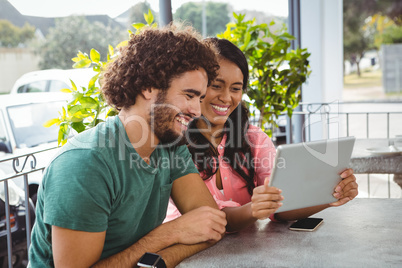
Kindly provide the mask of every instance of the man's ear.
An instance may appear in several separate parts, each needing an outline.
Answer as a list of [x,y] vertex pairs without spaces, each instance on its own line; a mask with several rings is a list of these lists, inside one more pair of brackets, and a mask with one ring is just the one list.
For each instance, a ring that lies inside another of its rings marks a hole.
[[144,98],[144,99],[148,100],[152,100],[152,98],[154,98],[157,94],[157,90],[153,88],[148,88],[143,90],[142,91],[141,95],[142,94]]

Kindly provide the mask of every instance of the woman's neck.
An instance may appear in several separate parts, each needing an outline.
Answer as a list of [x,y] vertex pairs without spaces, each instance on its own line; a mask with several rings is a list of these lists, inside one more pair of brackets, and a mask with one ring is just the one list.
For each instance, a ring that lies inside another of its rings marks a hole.
[[208,123],[205,120],[207,119],[201,119],[196,122],[197,129],[198,128],[202,134],[215,148],[219,145],[222,140],[224,133],[224,125],[215,125]]

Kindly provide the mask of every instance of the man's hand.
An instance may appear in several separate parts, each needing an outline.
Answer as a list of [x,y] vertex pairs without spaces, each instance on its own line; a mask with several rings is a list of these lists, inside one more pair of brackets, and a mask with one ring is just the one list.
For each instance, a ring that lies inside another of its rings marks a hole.
[[334,192],[333,196],[338,199],[338,201],[331,203],[330,206],[337,207],[335,206],[340,206],[352,200],[357,196],[358,192],[358,184],[357,184],[355,176],[353,174],[353,170],[351,169],[346,169],[348,170],[343,171],[340,176],[341,176],[342,180],[335,188],[335,192]]
[[172,230],[178,235],[178,243],[183,244],[189,245],[212,240],[213,241],[219,241],[226,230],[225,227],[227,223],[226,218],[226,214],[220,210],[212,208],[207,206],[205,206],[192,210],[184,214],[178,218],[172,221],[164,224],[175,224],[175,226]]
[[285,198],[281,194],[281,190],[275,187],[268,187],[269,178],[266,178],[263,185],[254,188],[253,193],[251,200],[252,204],[251,205],[252,212],[252,216],[257,219],[266,219],[278,209],[283,204],[279,202]]

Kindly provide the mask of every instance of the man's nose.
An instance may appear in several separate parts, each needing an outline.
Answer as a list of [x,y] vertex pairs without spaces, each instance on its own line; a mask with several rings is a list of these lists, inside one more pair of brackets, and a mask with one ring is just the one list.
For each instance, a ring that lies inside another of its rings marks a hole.
[[198,98],[194,98],[190,104],[189,111],[190,114],[194,117],[200,117],[201,115],[201,104],[199,99]]

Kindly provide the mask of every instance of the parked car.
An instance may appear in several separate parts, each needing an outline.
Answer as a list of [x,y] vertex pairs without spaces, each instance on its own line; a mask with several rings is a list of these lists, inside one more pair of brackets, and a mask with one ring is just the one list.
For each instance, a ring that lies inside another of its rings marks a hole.
[[[10,222],[12,242],[12,267],[26,267],[28,261],[27,254],[26,229],[26,217],[27,209],[24,201],[25,196],[23,190],[18,187],[11,179],[8,183],[8,187],[10,211]],[[5,194],[3,185],[1,185],[0,190],[0,267],[8,267],[7,234],[7,230],[5,208]],[[31,224],[29,228],[32,228],[35,218],[34,206],[31,200],[29,203],[30,219]]]
[[[0,95],[0,160],[16,156],[38,151],[57,147],[58,130],[58,126],[54,125],[50,128],[46,128],[42,125],[50,119],[59,117],[59,112],[70,96],[70,94],[62,93],[39,93],[35,94],[23,93],[21,94],[16,94]],[[28,176],[29,188],[30,197],[36,202],[36,193],[42,178],[41,172],[34,172]],[[46,165],[54,154],[53,150],[35,154],[36,164],[37,167]],[[15,172],[12,166],[12,161],[8,161],[0,163],[0,170],[4,174],[13,174]],[[23,178],[17,178],[13,180],[20,188],[24,188]],[[18,169],[21,169],[26,157],[22,157],[19,161]],[[27,167],[34,158],[29,156]]]
[[96,73],[90,68],[85,68],[83,69],[71,69],[65,70],[57,69],[53,69],[37,71],[30,72],[23,75],[17,80],[11,90],[10,94],[24,93],[43,92],[58,92],[64,88],[71,88],[71,84],[70,79],[75,83],[78,88],[82,86],[87,87],[90,80]]
[[[46,166],[56,152],[57,149],[52,150],[48,148],[57,148],[58,126],[53,126],[47,129],[42,125],[48,120],[59,116],[59,112],[70,96],[71,95],[66,93],[40,93],[32,94],[28,93],[0,95],[0,162],[0,178],[8,177],[8,175],[14,175],[13,161],[7,159],[19,157],[19,163],[15,166],[20,172],[25,161],[27,159],[26,167],[22,172],[30,170],[30,164],[33,160],[33,156],[27,157],[23,155],[27,154],[34,153],[37,168]],[[25,216],[27,209],[24,204],[25,199],[24,184],[23,177],[19,176],[8,180],[9,189],[12,247],[12,263],[13,267],[25,267],[27,263],[26,224]],[[6,222],[4,188],[3,183],[0,183],[0,267],[8,267],[8,262]],[[28,174],[29,195],[30,197],[29,207],[31,218],[31,228],[35,219],[34,206],[34,202],[36,202],[37,190],[42,179],[42,172],[38,171]],[[45,150],[41,153],[34,152]]]

